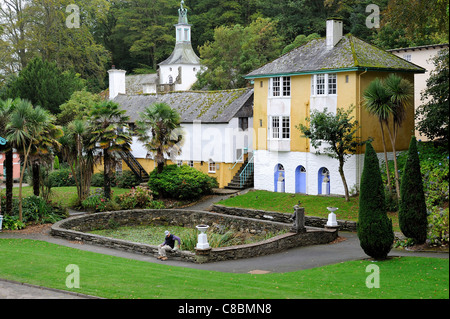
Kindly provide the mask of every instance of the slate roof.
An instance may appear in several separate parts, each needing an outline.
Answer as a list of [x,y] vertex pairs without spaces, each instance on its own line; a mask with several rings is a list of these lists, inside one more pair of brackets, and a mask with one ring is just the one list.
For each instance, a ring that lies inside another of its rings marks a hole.
[[203,123],[227,123],[238,114],[241,117],[243,113],[250,118],[253,113],[253,89],[235,89],[237,90],[213,91],[196,91],[174,92],[162,94],[151,94],[131,95],[119,94],[113,101],[119,104],[122,109],[126,110],[131,122],[134,122],[140,119],[140,114],[147,107],[155,103],[165,102],[180,113],[182,119],[182,123],[192,123],[198,119]]
[[365,42],[347,33],[332,49],[327,49],[326,42],[326,38],[315,39],[300,47],[296,48],[275,60],[248,74],[245,78],[255,78],[267,76],[312,73],[331,71],[348,70],[376,70],[401,71],[419,73],[424,73],[425,69]]
[[180,42],[176,43],[175,47],[171,55],[167,59],[157,65],[162,65],[183,64],[189,64],[200,65],[200,59],[194,51],[190,42]]

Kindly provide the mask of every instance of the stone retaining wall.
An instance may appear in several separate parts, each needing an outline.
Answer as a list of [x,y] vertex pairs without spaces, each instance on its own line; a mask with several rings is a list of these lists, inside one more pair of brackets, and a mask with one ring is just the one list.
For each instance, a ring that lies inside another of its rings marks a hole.
[[[177,210],[129,210],[127,211],[120,211],[90,214],[72,217],[55,223],[51,229],[51,235],[60,237],[70,240],[77,240],[97,245],[148,255],[157,256],[157,246],[121,240],[88,233],[86,231],[114,226],[147,225],[152,224],[169,226],[174,225],[194,228],[197,224],[206,224],[212,227],[223,227],[237,231],[255,233],[284,230],[290,230],[291,224],[238,216],[233,216],[217,213],[199,211]],[[175,259],[199,263],[259,256],[277,252],[294,247],[307,245],[328,243],[336,239],[338,235],[337,230],[321,229],[308,227],[306,232],[297,234],[289,232],[257,243],[212,249],[195,253],[187,251],[168,252],[168,257]]]
[[[236,216],[244,216],[261,220],[267,220],[284,223],[290,223],[291,214],[286,213],[266,211],[253,209],[248,209],[236,207],[229,207],[216,204],[212,206],[212,211],[223,214],[226,214]],[[305,215],[305,225],[308,226],[321,228],[325,227],[327,222],[327,218],[323,218]],[[339,230],[346,231],[357,232],[357,223],[353,221],[337,220],[339,226]]]

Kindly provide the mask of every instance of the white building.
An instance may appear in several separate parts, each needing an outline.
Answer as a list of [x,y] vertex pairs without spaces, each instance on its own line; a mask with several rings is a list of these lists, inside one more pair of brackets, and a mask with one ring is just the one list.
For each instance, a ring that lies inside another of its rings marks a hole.
[[[440,51],[449,47],[448,43],[444,44],[427,45],[414,47],[393,49],[388,51],[400,57],[425,69],[425,73],[415,74],[414,79],[415,84],[414,93],[414,102],[416,109],[424,103],[421,99],[421,95],[427,87],[427,83],[426,83],[430,76],[430,72],[434,70],[433,58],[437,56]],[[416,138],[426,142],[427,137],[422,135],[417,129],[415,132]],[[416,118],[416,123],[418,120]]]
[[159,68],[157,73],[153,74],[133,75],[125,76],[126,71],[113,68],[108,71],[110,83],[109,98],[113,99],[119,94],[147,94],[161,92],[186,91],[191,89],[192,85],[197,81],[197,73],[201,71],[202,66],[199,58],[193,50],[191,42],[191,26],[188,22],[187,15],[187,9],[183,7],[184,1],[181,1],[181,5],[178,11],[179,13],[178,24],[175,25],[176,41],[175,47],[171,55],[164,61],[158,64]]
[[[253,89],[246,89],[200,92],[188,91],[197,80],[197,74],[201,68],[200,60],[193,50],[191,43],[191,27],[187,19],[187,9],[183,7],[183,0],[179,12],[179,21],[175,26],[176,36],[176,42],[174,50],[169,58],[159,64],[158,74],[150,74],[126,76],[126,71],[114,69],[108,70],[110,82],[109,97],[126,111],[130,119],[130,124],[132,128],[145,108],[155,103],[166,103],[180,114],[184,140],[181,146],[181,154],[177,156],[167,156],[167,164],[185,164],[193,167],[216,178],[220,187],[248,186],[253,183],[252,141],[253,109]],[[124,169],[129,166],[139,176],[144,171],[149,173],[156,167],[156,163],[137,137],[133,137],[132,150],[130,154],[126,154]],[[246,178],[238,176],[243,172],[247,174]],[[243,184],[232,183],[233,179],[238,180]]]

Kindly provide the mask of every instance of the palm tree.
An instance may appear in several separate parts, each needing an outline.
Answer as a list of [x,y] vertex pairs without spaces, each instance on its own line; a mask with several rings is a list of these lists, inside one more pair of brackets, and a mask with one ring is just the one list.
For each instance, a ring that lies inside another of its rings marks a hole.
[[177,111],[173,109],[166,103],[155,103],[145,109],[143,113],[140,114],[141,120],[136,122],[137,126],[136,130],[139,135],[139,141],[143,142],[148,151],[154,153],[157,166],[158,173],[162,173],[165,163],[164,155],[166,154],[172,157],[181,153],[181,144],[183,137],[180,124],[181,122],[181,118]]
[[93,173],[95,161],[94,156],[94,149],[87,149],[87,142],[91,140],[92,136],[92,132],[86,120],[74,120],[64,127],[64,135],[58,140],[61,145],[61,152],[64,158],[70,166],[77,188],[77,193],[80,203],[89,196],[90,186],[91,180]]
[[92,136],[88,148],[89,150],[97,149],[101,149],[103,154],[104,172],[104,194],[106,199],[110,199],[111,193],[111,182],[112,166],[114,163],[116,158],[115,153],[121,151],[130,151],[131,137],[124,128],[127,128],[129,117],[125,115],[126,111],[120,109],[118,104],[111,101],[107,101],[94,105],[91,111],[91,122]]
[[[406,109],[411,106],[411,101],[414,93],[412,84],[407,80],[394,74],[390,74],[384,81],[378,78],[371,82],[369,86],[364,93],[364,99],[363,103],[368,111],[379,119],[384,150],[388,181],[388,185],[390,188],[390,174],[388,165],[386,147],[383,126],[386,126],[391,143],[394,160],[394,169],[396,190],[398,199],[400,199],[400,192],[398,168],[396,152],[396,141],[399,129],[406,117]],[[392,118],[392,130],[389,122]]]
[[[6,199],[5,208],[7,214],[12,211],[13,185],[13,149],[11,143],[7,143],[3,148],[5,155],[4,165],[6,169]],[[6,138],[6,125],[9,123],[11,114],[18,100],[7,99],[6,101],[0,100],[0,137]]]
[[[56,118],[52,116],[49,120],[44,123],[41,134],[37,136],[33,142],[31,150],[29,155],[29,159],[32,170],[33,188],[33,192],[36,197],[40,195],[41,178],[40,177],[41,168],[42,164],[52,162],[53,160],[53,150],[57,150],[61,146],[58,140],[64,133],[61,127],[54,124]],[[47,198],[44,196],[45,200]]]
[[384,124],[388,127],[389,123],[389,118],[392,112],[392,108],[389,102],[390,101],[388,93],[382,82],[379,78],[377,78],[370,83],[368,87],[365,91],[363,95],[363,104],[369,113],[377,117],[379,121],[381,132],[387,177],[387,181],[389,192],[391,194],[391,188],[390,171],[388,162],[385,137],[384,136]]
[[390,104],[392,105],[393,127],[393,131],[388,130],[393,150],[395,176],[395,180],[398,198],[400,200],[400,195],[399,175],[396,152],[396,141],[399,129],[406,117],[406,109],[412,106],[412,97],[414,96],[413,85],[409,81],[391,73],[384,81],[386,89],[390,98]]
[[7,138],[16,149],[21,150],[24,156],[23,168],[20,173],[19,186],[19,220],[23,221],[22,212],[22,186],[24,174],[27,165],[28,159],[33,143],[37,142],[40,136],[42,136],[48,126],[55,118],[46,110],[38,106],[39,107],[34,108],[31,103],[25,100],[19,100],[12,113],[11,114],[10,122],[6,125]]

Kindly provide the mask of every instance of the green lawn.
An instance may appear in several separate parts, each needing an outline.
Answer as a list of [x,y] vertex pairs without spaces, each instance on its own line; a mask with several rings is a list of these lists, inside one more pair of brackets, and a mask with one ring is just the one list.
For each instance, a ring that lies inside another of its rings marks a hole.
[[[256,190],[218,202],[218,204],[233,207],[249,208],[270,211],[289,213],[293,213],[293,206],[299,203],[305,210],[306,215],[326,218],[330,212],[326,208],[330,206],[340,208],[336,211],[337,219],[353,221],[358,221],[359,197],[351,197],[348,203],[343,197],[325,196],[319,196],[284,193],[279,193],[260,190]],[[388,213],[388,217],[392,219],[394,231],[399,231],[398,221],[398,217],[397,213]]]
[[[146,298],[183,299],[250,298],[254,299],[267,298],[295,299],[302,298],[425,298],[449,298],[449,263],[447,259],[407,257],[397,258],[375,263],[364,260],[352,261],[306,270],[287,273],[274,273],[262,275],[224,273],[150,263],[89,252],[45,242],[20,239],[0,239],[0,278],[60,289],[64,289],[109,298]],[[65,285],[68,274],[64,271],[69,264],[78,265],[80,272],[80,288],[67,289]],[[365,282],[370,273],[366,272],[366,266],[375,264],[380,268],[380,288],[367,288]]]

